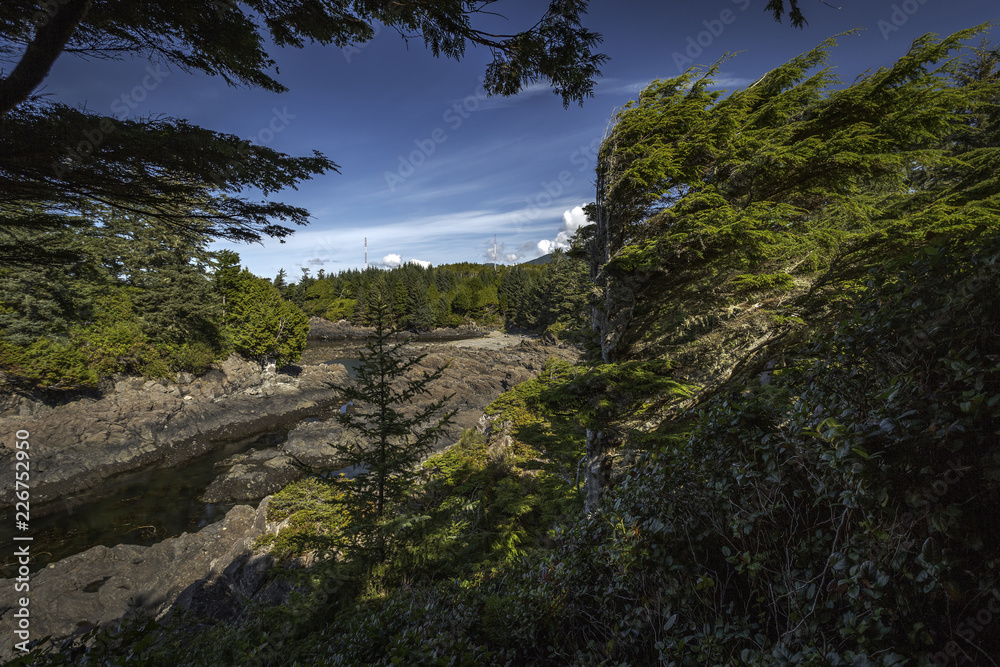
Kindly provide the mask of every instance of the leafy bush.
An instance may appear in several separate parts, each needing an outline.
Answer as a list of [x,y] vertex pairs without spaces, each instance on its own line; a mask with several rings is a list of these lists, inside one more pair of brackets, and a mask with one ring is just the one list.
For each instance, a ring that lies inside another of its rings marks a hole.
[[158,351],[148,340],[137,321],[121,321],[101,327],[95,326],[81,334],[82,348],[87,357],[89,367],[102,376],[109,376],[117,373],[150,377],[167,377],[171,374],[168,366]]
[[208,344],[203,342],[196,342],[192,343],[185,343],[177,347],[171,347],[166,350],[169,355],[169,367],[176,372],[188,372],[199,375],[208,371],[211,365],[219,356],[218,351]]
[[0,368],[7,377],[6,383],[13,384],[35,386],[45,389],[74,389],[95,387],[98,379],[97,374],[87,366],[87,358],[76,345],[58,342],[42,336],[26,348],[20,348],[8,342],[0,340]]
[[267,280],[255,277],[246,269],[239,276],[237,290],[233,296],[227,322],[227,334],[233,350],[250,359],[275,361],[279,366],[285,363],[297,361],[305,347],[308,330],[308,318],[293,304],[283,300],[277,289]]

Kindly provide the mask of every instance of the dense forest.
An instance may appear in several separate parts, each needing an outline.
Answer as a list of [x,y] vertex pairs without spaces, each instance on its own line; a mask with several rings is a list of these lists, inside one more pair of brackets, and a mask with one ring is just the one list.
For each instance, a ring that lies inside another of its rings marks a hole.
[[391,270],[373,268],[312,277],[306,269],[296,283],[288,283],[284,269],[271,281],[240,268],[240,256],[232,250],[208,251],[208,235],[162,233],[152,238],[145,232],[156,223],[95,211],[101,234],[89,235],[72,231],[35,234],[39,246],[72,249],[77,260],[72,263],[13,264],[0,269],[0,382],[11,388],[56,392],[98,387],[102,379],[125,375],[169,378],[180,372],[203,373],[211,363],[233,352],[255,361],[283,363],[298,361],[305,346],[310,315],[369,326],[372,300],[380,298],[390,305],[392,327],[419,331],[470,324],[550,333],[565,338],[579,337],[588,324],[585,311],[590,286],[585,262],[557,251],[549,264],[498,266],[466,263],[425,268],[413,263]]
[[36,233],[37,243],[49,248],[71,248],[77,260],[70,266],[61,263],[13,264],[0,269],[0,367],[5,385],[20,389],[40,388],[49,392],[93,388],[103,379],[119,375],[167,377],[179,372],[203,373],[213,361],[232,351],[254,360],[293,361],[301,355],[308,327],[306,315],[283,298],[271,282],[240,268],[238,255],[231,251],[209,252],[207,235],[171,234],[165,230],[154,239],[142,232],[142,223],[109,213],[100,219],[101,234],[92,236],[74,231]]
[[[376,525],[380,551],[373,559],[341,508],[348,481],[313,479],[291,485],[273,498],[272,519],[289,519],[289,529],[263,542],[301,592],[282,608],[247,608],[233,621],[188,617],[165,627],[136,618],[89,648],[62,647],[78,661],[102,665],[125,656],[159,664],[996,665],[1000,654],[1000,541],[995,530],[1000,499],[1000,54],[972,29],[944,39],[923,36],[900,61],[844,85],[832,72],[833,39],[731,93],[714,89],[715,68],[653,83],[615,116],[601,149],[591,221],[575,241],[590,263],[590,291],[565,302],[580,310],[534,322],[552,327],[563,317],[593,318],[585,363],[551,362],[540,376],[505,393],[487,410],[492,425],[421,465],[421,482]],[[449,323],[451,317],[522,317],[515,286],[547,279],[522,266],[491,276],[483,267],[405,268],[383,282],[387,305],[401,324]],[[364,320],[373,279],[351,272],[283,288],[307,313]],[[303,554],[317,559],[310,569],[295,566]]]
[[306,269],[297,284],[285,285],[286,277],[282,272],[273,281],[287,299],[301,307],[306,314],[334,321],[345,320],[358,325],[371,325],[372,301],[378,297],[390,305],[393,326],[417,331],[474,324],[522,329],[526,331],[578,332],[588,325],[585,315],[589,289],[589,279],[585,262],[558,250],[548,263],[507,266],[464,263],[429,267],[409,263],[389,271],[376,268],[346,271],[328,277],[321,271],[313,278]]

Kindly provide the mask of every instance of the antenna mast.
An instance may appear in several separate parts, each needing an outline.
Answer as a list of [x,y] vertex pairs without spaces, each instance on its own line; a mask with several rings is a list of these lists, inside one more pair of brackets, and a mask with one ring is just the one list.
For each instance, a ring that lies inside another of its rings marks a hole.
[[494,267],[496,272],[498,270],[497,265],[498,258],[497,247],[497,237],[495,233],[494,240]]
[[368,266],[368,254],[367,241],[367,237],[364,237],[364,260],[365,270],[367,270]]

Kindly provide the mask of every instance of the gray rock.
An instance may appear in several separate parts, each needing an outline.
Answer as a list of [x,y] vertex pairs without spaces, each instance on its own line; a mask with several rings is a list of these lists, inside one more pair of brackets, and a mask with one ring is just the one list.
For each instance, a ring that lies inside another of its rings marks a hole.
[[342,427],[336,420],[327,420],[300,424],[290,432],[286,441],[281,448],[286,454],[306,466],[320,470],[330,470],[340,467],[340,461],[332,446],[346,436]]
[[[33,639],[51,635],[54,640],[80,634],[97,625],[110,623],[136,613],[160,618],[176,604],[222,611],[222,600],[232,611],[265,588],[263,574],[272,561],[267,554],[254,554],[250,548],[254,540],[269,531],[277,532],[279,526],[266,524],[266,500],[257,508],[239,506],[232,509],[222,521],[212,524],[193,534],[184,534],[149,547],[122,544],[111,549],[100,545],[51,565],[30,577],[30,632]],[[26,593],[15,593],[14,580],[0,580],[0,659],[10,659],[14,654],[16,598]]]
[[304,476],[306,470],[296,465],[292,458],[275,449],[265,449],[238,456],[229,469],[212,482],[200,499],[207,503],[215,503],[237,501],[255,501],[280,490],[292,482]]
[[[275,373],[266,378],[260,366],[234,356],[221,363],[217,369],[185,385],[183,393],[175,383],[120,381],[112,392],[99,399],[85,398],[29,417],[7,416],[0,418],[0,430],[12,433],[23,429],[30,433],[31,468],[46,471],[31,477],[33,508],[63,496],[96,493],[101,482],[114,475],[156,464],[170,467],[206,452],[215,441],[242,438],[319,413],[340,400],[329,386],[347,383],[348,378],[342,366],[306,366],[295,375]],[[13,439],[0,447],[0,508],[13,505],[15,478]],[[257,388],[256,395],[247,392]]]

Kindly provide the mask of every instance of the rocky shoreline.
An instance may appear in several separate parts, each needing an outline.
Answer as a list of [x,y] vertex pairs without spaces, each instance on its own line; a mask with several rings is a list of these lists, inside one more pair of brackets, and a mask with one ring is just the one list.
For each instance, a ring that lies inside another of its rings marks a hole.
[[[206,452],[216,441],[250,436],[283,421],[291,429],[281,446],[239,454],[223,462],[218,476],[201,497],[206,502],[257,502],[313,469],[331,469],[338,465],[328,445],[344,435],[337,420],[315,418],[340,406],[334,387],[351,382],[342,364],[317,364],[282,369],[264,368],[233,357],[199,378],[181,377],[174,383],[125,379],[103,397],[88,397],[53,408],[27,402],[0,418],[0,427],[7,431],[26,430],[31,434],[32,504],[99,491],[103,481],[116,474],[152,465],[169,466]],[[51,564],[31,577],[32,637],[68,637],[121,618],[131,609],[158,618],[177,605],[228,614],[249,598],[277,605],[289,589],[265,583],[264,573],[271,564],[266,554],[252,554],[252,540],[276,528],[265,523],[266,497],[256,510],[243,504],[232,509],[222,521],[148,547],[134,545],[98,546]],[[477,426],[486,405],[504,391],[538,374],[548,358],[577,359],[576,349],[496,333],[443,345],[412,345],[411,353],[426,355],[417,371],[449,365],[426,400],[450,397],[449,406],[457,409],[454,428],[442,449],[454,442],[462,429]],[[11,656],[15,605],[13,580],[0,580],[0,655]],[[13,505],[13,450],[8,443],[0,453],[0,481],[3,507]]]
[[[248,603],[255,601],[268,605],[281,604],[292,590],[292,585],[279,579],[269,580],[265,574],[274,561],[266,551],[255,553],[252,545],[258,537],[279,531],[283,526],[266,520],[268,497],[255,508],[243,505],[231,509],[224,519],[194,533],[168,539],[151,546],[121,545],[113,547],[98,546],[50,565],[30,578],[30,638],[35,639],[49,636],[56,641],[82,635],[98,625],[111,623],[132,615],[158,619],[174,611],[188,609],[219,618],[232,618]],[[0,661],[15,658],[17,595],[13,580],[0,580]]]
[[[273,366],[265,368],[233,356],[198,379],[182,374],[175,383],[136,379],[121,380],[112,391],[99,398],[86,398],[53,408],[23,403],[20,411],[28,414],[0,416],[0,431],[12,433],[21,430],[30,432],[31,502],[37,506],[61,497],[86,495],[111,476],[153,465],[168,467],[207,452],[215,441],[240,439],[282,423],[291,424],[336,405],[339,396],[330,388],[349,382],[346,370],[340,365],[289,367],[279,374]],[[12,507],[15,482],[12,443],[6,442],[0,453],[0,508]]]

